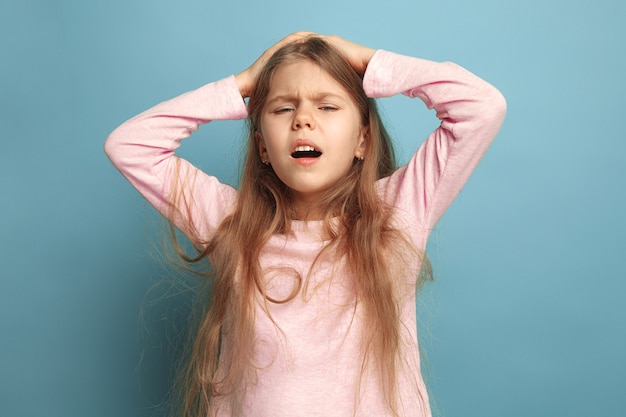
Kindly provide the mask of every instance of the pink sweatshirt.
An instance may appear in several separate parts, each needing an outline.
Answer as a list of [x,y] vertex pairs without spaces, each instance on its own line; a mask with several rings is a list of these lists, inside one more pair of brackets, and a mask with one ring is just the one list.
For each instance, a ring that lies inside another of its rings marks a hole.
[[[256,380],[248,385],[242,399],[225,398],[215,406],[218,416],[280,417],[307,416],[367,417],[390,416],[374,371],[369,368],[361,369],[359,336],[364,325],[360,304],[355,305],[350,283],[354,278],[343,263],[321,259],[312,272],[309,290],[284,304],[268,304],[272,321],[261,307],[257,308],[255,326],[257,341],[256,362],[259,367]],[[380,50],[371,59],[364,77],[364,88],[369,97],[386,97],[401,93],[411,97],[418,97],[430,108],[434,108],[441,124],[418,149],[408,164],[377,183],[381,197],[394,208],[395,226],[404,232],[416,248],[424,250],[429,233],[456,196],[496,135],[505,115],[506,106],[502,95],[492,86],[455,64],[434,62],[400,55]],[[121,125],[107,139],[105,150],[112,162],[140,193],[162,213],[166,212],[175,158],[174,151],[201,124],[214,120],[246,118],[247,110],[232,76],[155,106]],[[408,266],[397,281],[404,290],[399,297],[402,340],[402,363],[398,370],[398,402],[401,416],[430,417],[427,392],[421,376],[415,313],[415,283],[420,264],[418,259],[408,259]],[[289,294],[294,284],[292,276],[281,272],[286,267],[295,269],[302,277],[306,277],[314,259],[326,242],[321,237],[321,223],[293,221],[291,236],[273,236],[262,251],[260,262],[266,272],[269,295],[277,299]],[[198,170],[186,161],[182,161],[182,175],[196,174],[193,205],[189,217],[182,210],[172,221],[184,232],[188,232],[190,220],[205,239],[210,237],[222,220],[234,209],[237,190]]]

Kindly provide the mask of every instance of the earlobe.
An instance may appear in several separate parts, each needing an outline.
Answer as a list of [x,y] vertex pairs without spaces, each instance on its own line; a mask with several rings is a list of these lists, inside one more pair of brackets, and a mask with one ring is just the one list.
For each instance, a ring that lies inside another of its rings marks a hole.
[[364,159],[365,151],[366,151],[367,143],[369,140],[369,126],[364,126],[361,131],[357,145],[355,148],[355,158],[362,160]]
[[259,155],[261,159],[265,164],[269,163],[269,159],[266,146],[262,135],[259,131],[255,131],[255,138],[259,152]]

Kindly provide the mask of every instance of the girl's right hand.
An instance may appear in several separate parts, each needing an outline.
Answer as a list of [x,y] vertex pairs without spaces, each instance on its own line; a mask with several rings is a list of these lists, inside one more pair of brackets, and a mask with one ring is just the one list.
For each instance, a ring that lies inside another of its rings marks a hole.
[[265,65],[271,56],[279,49],[283,46],[292,43],[296,43],[316,34],[312,32],[302,31],[286,36],[268,49],[249,67],[235,76],[236,81],[240,92],[243,98],[247,98],[252,90],[255,82],[261,70]]

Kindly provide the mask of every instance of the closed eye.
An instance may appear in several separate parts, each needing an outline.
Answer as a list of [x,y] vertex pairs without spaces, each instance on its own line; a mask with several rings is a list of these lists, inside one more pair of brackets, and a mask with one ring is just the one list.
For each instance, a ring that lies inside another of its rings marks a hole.
[[293,109],[291,108],[280,108],[276,110],[275,109],[274,113],[279,113],[277,114],[284,113],[288,113],[293,111]]

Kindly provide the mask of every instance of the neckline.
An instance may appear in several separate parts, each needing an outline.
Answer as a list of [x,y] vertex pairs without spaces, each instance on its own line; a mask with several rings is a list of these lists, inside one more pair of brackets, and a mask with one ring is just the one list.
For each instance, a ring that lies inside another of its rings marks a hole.
[[[331,239],[325,236],[325,220],[291,220],[291,232],[297,237],[301,238],[307,236],[306,240],[312,239],[311,240],[327,242]],[[330,219],[331,226],[337,226],[339,223],[339,217],[335,217]]]

